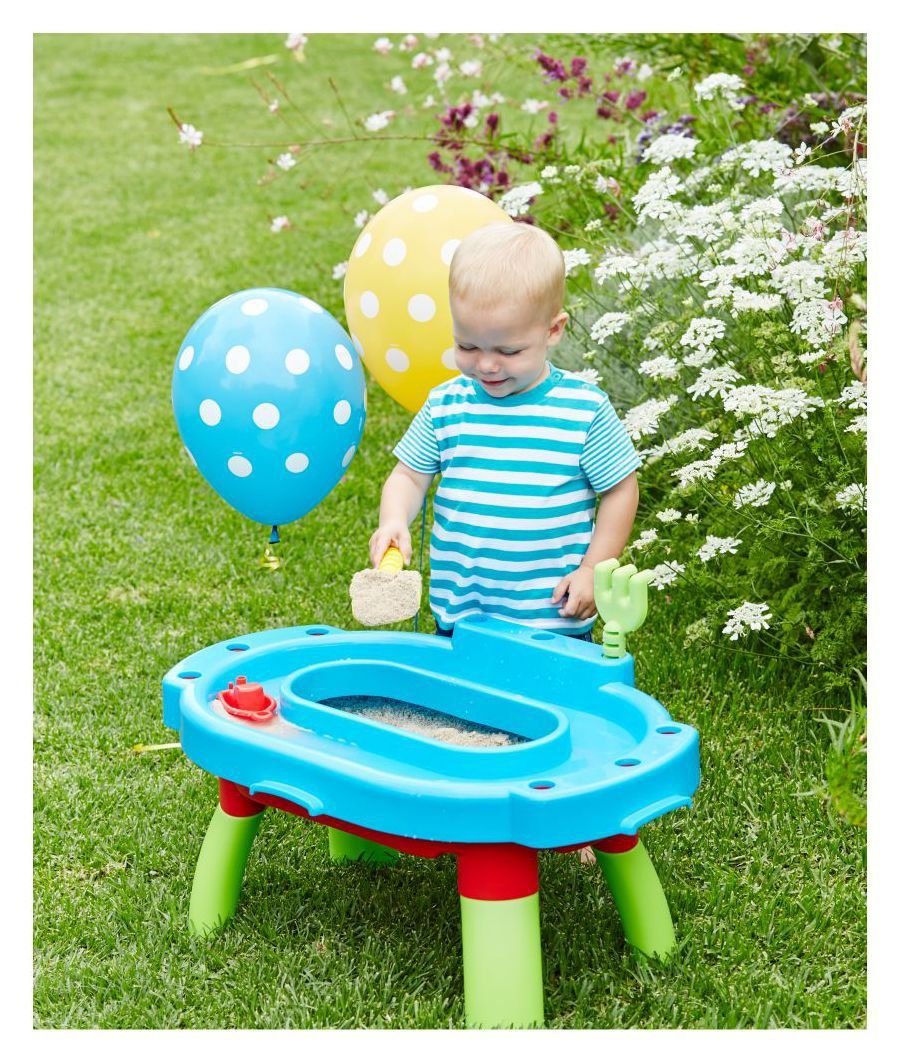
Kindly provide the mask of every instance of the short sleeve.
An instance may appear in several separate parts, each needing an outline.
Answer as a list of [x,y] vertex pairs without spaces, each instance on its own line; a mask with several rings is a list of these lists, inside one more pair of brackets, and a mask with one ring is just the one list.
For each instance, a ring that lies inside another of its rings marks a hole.
[[628,433],[615,412],[607,397],[597,410],[591,422],[581,455],[580,465],[594,490],[598,493],[611,489],[639,467],[641,463]]
[[440,460],[438,444],[433,425],[428,400],[415,416],[404,436],[393,450],[393,454],[403,463],[415,471],[436,475],[440,470]]

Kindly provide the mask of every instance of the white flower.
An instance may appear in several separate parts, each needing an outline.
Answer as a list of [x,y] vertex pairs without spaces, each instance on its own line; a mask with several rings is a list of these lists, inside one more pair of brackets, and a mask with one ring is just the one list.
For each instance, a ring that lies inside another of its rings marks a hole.
[[737,162],[750,176],[757,177],[766,172],[776,175],[791,166],[793,152],[789,146],[772,139],[760,141],[752,140],[728,150],[723,156],[722,163],[729,165]]
[[432,56],[424,52],[419,52],[413,59],[411,65],[413,69],[419,69],[427,66],[434,65],[435,60]]
[[747,414],[756,415],[761,413],[772,406],[769,400],[775,392],[770,388],[756,384],[747,384],[732,389],[723,396],[723,403],[725,410],[739,414]]
[[852,483],[842,490],[836,493],[836,504],[838,508],[866,511],[867,507],[866,492],[866,487],[857,483]]
[[204,134],[199,130],[190,124],[184,123],[180,125],[179,136],[179,141],[187,146],[191,152],[201,145]]
[[452,53],[447,47],[443,47],[434,51],[434,55],[437,61],[441,63],[448,63],[452,58]]
[[691,320],[686,331],[680,340],[681,346],[687,346],[702,350],[710,347],[716,342],[724,337],[726,330],[726,323],[718,318],[706,317],[698,317]]
[[593,340],[600,343],[610,336],[619,333],[631,319],[629,314],[620,312],[604,313],[591,327],[590,333]]
[[563,250],[563,255],[565,263],[565,276],[569,276],[578,267],[589,264],[591,259],[588,251],[582,248]]
[[518,185],[510,189],[499,199],[498,204],[509,216],[514,217],[526,214],[532,199],[542,193],[542,187],[537,181],[522,185]]
[[686,565],[676,561],[668,561],[667,563],[659,564],[653,568],[654,577],[651,583],[655,588],[661,590],[674,582],[679,574],[683,573],[686,569]]
[[308,37],[304,34],[298,33],[290,33],[285,40],[285,47],[294,51],[302,50],[308,41]]
[[298,163],[290,152],[285,152],[278,156],[275,163],[277,167],[284,171],[288,171]]
[[273,218],[270,224],[270,229],[272,233],[276,233],[291,227],[290,222],[287,216],[284,215]]
[[637,74],[637,79],[640,81],[647,81],[653,74],[653,68],[647,63],[643,63],[640,67]]
[[734,501],[734,508],[740,508],[744,506],[762,507],[767,505],[777,485],[775,482],[769,482],[761,478],[754,483],[746,485],[737,491]]
[[373,47],[374,50],[383,55],[387,55],[392,50],[393,46],[390,40],[386,37],[381,37],[374,42]]
[[716,475],[716,466],[713,461],[707,459],[696,461],[672,471],[672,476],[679,480],[679,488],[684,488],[694,482],[702,479],[710,482]]
[[471,99],[472,105],[476,108],[485,108],[491,104],[491,99],[478,89],[474,89]]
[[669,73],[666,77],[666,82],[672,82],[676,80],[682,76],[683,70],[682,66],[677,66],[671,71]]
[[824,295],[823,279],[825,274],[822,266],[810,260],[803,259],[793,261],[784,265],[780,265],[773,269],[770,281],[773,287],[793,303],[820,298]]
[[867,433],[867,416],[863,414],[855,417],[849,426],[845,428],[845,433]]
[[372,196],[375,202],[380,206],[387,204],[389,198],[386,192],[381,187],[372,191]]
[[645,548],[654,543],[658,538],[657,530],[649,529],[642,532],[636,540],[627,547],[632,550]]
[[539,100],[532,98],[527,98],[521,106],[521,110],[530,114],[536,114],[549,107],[550,104],[544,100]]
[[268,105],[268,108],[271,113],[278,113],[280,106],[278,99],[274,98]]
[[602,222],[601,218],[595,218],[588,222],[584,227],[584,231],[594,231],[599,230],[602,226]]
[[771,311],[780,307],[782,299],[780,294],[763,294],[752,292],[744,288],[736,286],[732,290],[732,299],[731,312],[736,318],[740,313],[752,311],[756,312],[765,311]]
[[558,167],[553,165],[547,165],[540,173],[540,179],[547,180],[552,180],[558,176]]
[[854,228],[846,228],[838,231],[825,243],[821,252],[821,261],[835,274],[843,274],[849,271],[849,266],[863,262],[866,258],[867,246],[867,233]]
[[669,163],[678,159],[691,159],[699,142],[696,138],[680,134],[665,134],[655,138],[643,153],[643,160],[656,164]]
[[396,93],[402,95],[407,94],[408,90],[401,76],[396,74],[391,80],[390,85],[391,90]]
[[689,354],[683,358],[683,365],[690,367],[702,367],[711,363],[717,355],[717,351],[710,348],[701,349],[694,353]]
[[473,59],[475,60],[467,60],[461,63],[459,67],[460,72],[465,76],[480,76],[482,69],[482,65],[481,61]]
[[353,223],[356,228],[363,228],[371,216],[367,210],[363,209],[356,214]]
[[668,440],[653,453],[658,457],[669,453],[692,452],[701,450],[707,442],[714,440],[717,436],[706,428],[690,428]]
[[691,523],[697,523],[699,520],[699,514],[694,512],[695,513],[688,513],[685,517],[685,521]]
[[677,395],[671,395],[665,399],[651,399],[629,410],[625,415],[622,422],[633,440],[639,440],[642,436],[655,433],[660,416],[669,410],[678,400]]
[[430,94],[426,96],[424,101],[422,105],[423,108],[428,108],[436,106],[436,101],[433,95]]
[[839,404],[842,404],[851,409],[860,410],[867,410],[867,384],[864,382],[857,381],[843,388],[840,397],[835,401]]
[[794,161],[795,165],[800,165],[805,162],[810,155],[812,149],[802,140],[799,146],[794,153]]
[[739,92],[745,88],[745,82],[737,75],[731,75],[723,73],[714,73],[694,86],[695,95],[698,101],[715,99],[718,94],[730,101],[734,99]]
[[841,333],[842,327],[848,321],[842,310],[841,300],[829,301],[825,299],[810,299],[801,302],[795,307],[789,328],[793,332],[801,335],[808,344],[816,348],[824,347],[835,337]]
[[676,379],[680,370],[679,362],[671,356],[662,355],[653,359],[641,362],[638,369],[640,373],[654,379]]
[[733,640],[737,640],[742,634],[746,635],[748,627],[752,632],[770,628],[767,620],[773,617],[765,603],[756,604],[746,601],[742,605],[727,612],[729,620],[721,631]]
[[681,188],[681,180],[672,173],[667,165],[650,176],[634,197],[633,203],[641,220],[649,216],[657,220],[668,217],[680,207],[668,200]]
[[813,133],[818,136],[822,136],[829,131],[830,127],[828,123],[824,121],[813,123],[810,124],[810,128]]
[[730,365],[721,365],[714,367],[708,367],[703,369],[697,379],[687,390],[696,399],[708,395],[712,397],[723,395],[733,388],[734,381],[743,377]]
[[364,120],[364,124],[367,131],[374,132],[386,128],[391,119],[395,116],[395,112],[391,110],[387,110],[370,115]]
[[418,45],[419,41],[417,36],[411,33],[406,35],[399,44],[399,50],[404,51],[411,51]]
[[333,268],[332,273],[332,279],[337,280],[341,279],[346,275],[347,267],[347,261],[337,263]]
[[667,508],[656,513],[656,518],[665,523],[670,523],[680,520],[682,516],[681,512],[672,508]]
[[724,554],[737,554],[737,546],[742,544],[742,540],[731,537],[725,538],[712,535],[708,535],[704,544],[698,549],[697,554],[700,559],[704,562],[709,561],[717,555]]

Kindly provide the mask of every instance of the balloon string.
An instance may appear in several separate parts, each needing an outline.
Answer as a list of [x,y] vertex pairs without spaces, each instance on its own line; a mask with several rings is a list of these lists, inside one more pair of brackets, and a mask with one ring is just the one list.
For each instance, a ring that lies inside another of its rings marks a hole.
[[[419,561],[419,570],[421,575],[423,568],[423,561],[425,538],[425,534],[427,507],[427,495],[424,499],[422,509],[421,535]],[[418,625],[419,611],[414,616],[414,632],[418,632]]]

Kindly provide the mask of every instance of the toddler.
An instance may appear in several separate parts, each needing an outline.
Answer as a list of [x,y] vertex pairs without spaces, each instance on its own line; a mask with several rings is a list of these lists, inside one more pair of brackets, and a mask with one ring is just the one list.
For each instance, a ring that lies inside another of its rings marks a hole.
[[398,461],[382,490],[379,524],[370,541],[370,559],[376,567],[389,545],[397,546],[408,564],[412,554],[409,526],[418,513],[434,477],[439,474],[430,544],[429,600],[438,633],[450,636],[459,619],[480,613],[587,640],[594,621],[593,570],[597,563],[622,553],[639,503],[635,470],[641,463],[606,394],[596,386],[564,373],[546,359],[565,331],[563,254],[544,231],[523,223],[496,223],[473,232],[460,243],[451,261],[449,289],[458,376],[434,388],[394,451]]

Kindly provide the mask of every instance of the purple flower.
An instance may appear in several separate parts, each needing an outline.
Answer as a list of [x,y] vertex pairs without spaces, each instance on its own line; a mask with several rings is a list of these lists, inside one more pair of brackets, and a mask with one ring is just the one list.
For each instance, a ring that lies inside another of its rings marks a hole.
[[642,104],[647,97],[646,91],[641,90],[639,91],[628,95],[625,101],[625,105],[628,110],[634,110]]
[[612,103],[617,103],[619,100],[621,95],[620,91],[610,90],[612,91],[607,91],[602,94],[602,99]]
[[547,117],[550,124],[555,124],[559,121],[559,117],[556,111],[550,111]]
[[587,65],[587,60],[580,57],[574,57],[571,61],[571,76],[575,78],[580,78],[585,72]]

